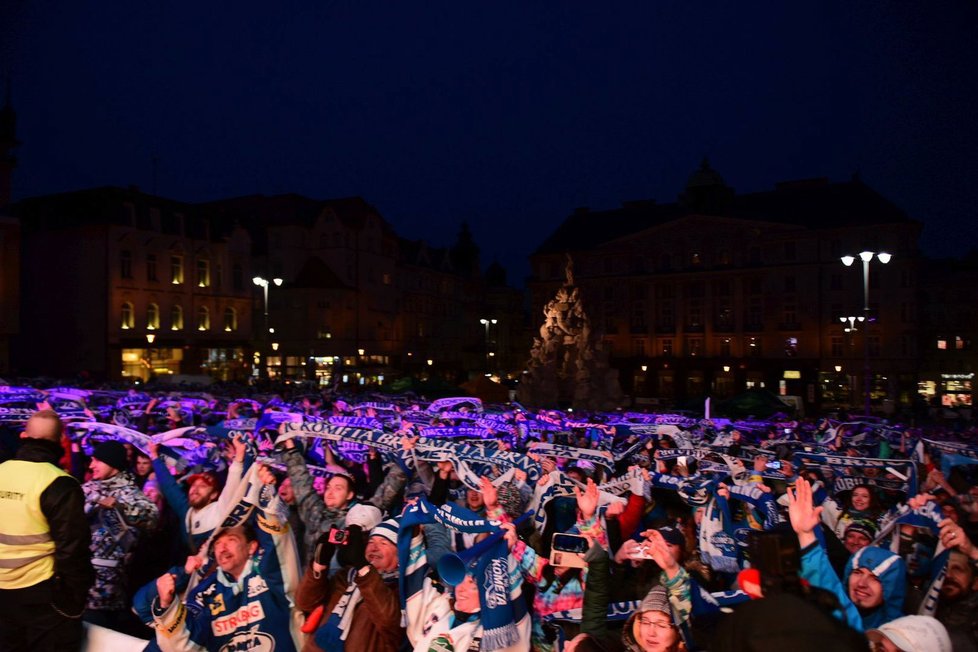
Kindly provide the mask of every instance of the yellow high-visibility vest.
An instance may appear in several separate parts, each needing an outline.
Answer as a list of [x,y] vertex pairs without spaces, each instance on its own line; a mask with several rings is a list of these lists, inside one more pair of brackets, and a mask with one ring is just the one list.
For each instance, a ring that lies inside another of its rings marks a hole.
[[32,586],[53,576],[55,547],[47,520],[41,510],[40,496],[56,478],[69,475],[53,464],[13,460],[0,464],[0,589],[14,589]]

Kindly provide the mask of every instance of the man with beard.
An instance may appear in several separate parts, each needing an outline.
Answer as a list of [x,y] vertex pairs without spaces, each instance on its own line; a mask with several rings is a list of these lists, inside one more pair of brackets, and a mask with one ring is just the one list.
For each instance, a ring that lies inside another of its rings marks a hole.
[[961,527],[949,518],[941,523],[940,538],[945,547],[951,550],[944,581],[941,588],[936,617],[947,627],[955,652],[978,651],[978,549],[967,537]]
[[222,521],[229,508],[242,476],[246,446],[239,436],[230,439],[234,450],[234,458],[229,470],[224,488],[220,491],[218,480],[214,473],[208,472],[194,474],[186,478],[187,493],[185,494],[169,471],[164,461],[158,457],[158,444],[151,444],[149,453],[160,489],[168,503],[180,519],[182,532],[190,554],[196,554],[202,544]]

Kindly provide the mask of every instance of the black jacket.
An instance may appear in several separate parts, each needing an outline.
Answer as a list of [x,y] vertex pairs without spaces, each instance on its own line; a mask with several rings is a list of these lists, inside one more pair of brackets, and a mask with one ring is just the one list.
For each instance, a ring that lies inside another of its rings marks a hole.
[[[84,609],[88,591],[94,582],[95,576],[90,557],[91,530],[84,512],[84,495],[77,480],[69,476],[63,476],[54,480],[40,495],[40,508],[47,520],[55,546],[53,578],[24,589],[0,590],[2,601],[17,600],[22,604],[51,603],[66,615],[79,616]],[[58,464],[64,451],[57,443],[39,439],[25,439],[17,452],[16,459],[29,462]]]

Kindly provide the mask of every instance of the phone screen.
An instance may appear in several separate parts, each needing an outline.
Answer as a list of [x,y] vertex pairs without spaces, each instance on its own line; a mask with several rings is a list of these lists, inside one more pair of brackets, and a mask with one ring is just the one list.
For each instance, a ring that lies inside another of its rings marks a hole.
[[556,533],[553,535],[552,548],[559,551],[566,552],[586,553],[588,548],[587,538],[576,535]]

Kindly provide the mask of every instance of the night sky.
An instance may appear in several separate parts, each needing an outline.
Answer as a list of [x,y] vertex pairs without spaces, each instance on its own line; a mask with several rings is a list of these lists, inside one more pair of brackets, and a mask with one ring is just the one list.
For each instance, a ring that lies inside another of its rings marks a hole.
[[978,238],[978,7],[972,0],[939,2],[700,2],[364,1],[211,2],[2,0],[0,11],[0,74],[10,77],[21,145],[14,183],[15,198],[106,185],[130,185],[184,202],[290,191],[321,199],[361,194],[402,234],[445,246],[453,241],[462,220],[469,220],[486,265],[497,257],[518,285],[528,271],[526,257],[575,207],[612,208],[631,198],[673,202],[704,155],[739,193],[771,189],[776,181],[823,176],[842,182],[858,170],[866,182],[926,225],[922,245],[930,255],[964,255]]

